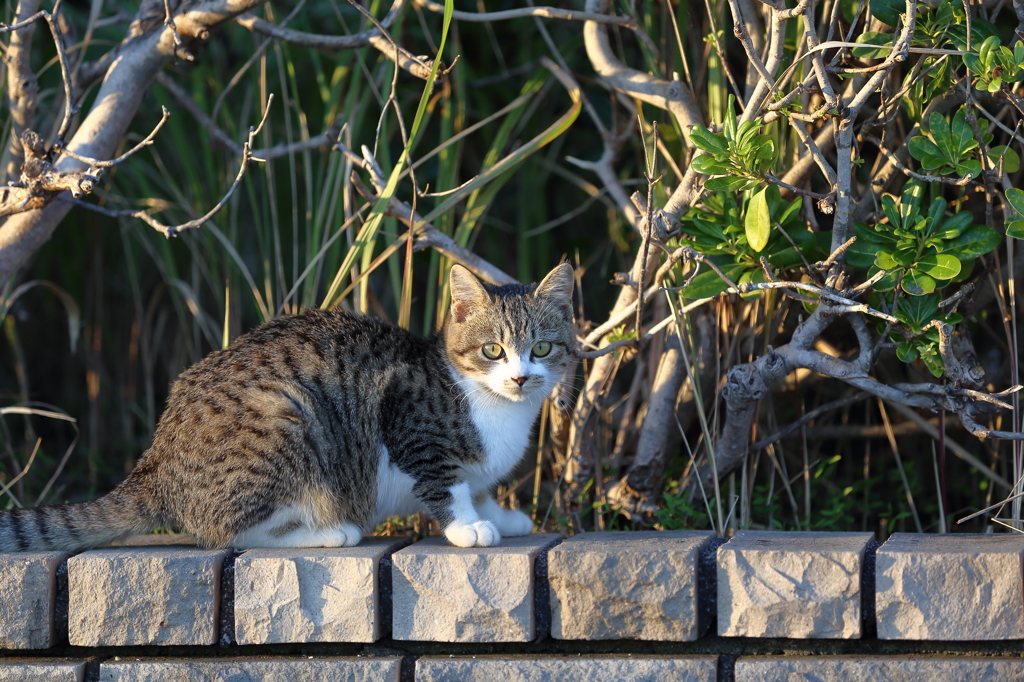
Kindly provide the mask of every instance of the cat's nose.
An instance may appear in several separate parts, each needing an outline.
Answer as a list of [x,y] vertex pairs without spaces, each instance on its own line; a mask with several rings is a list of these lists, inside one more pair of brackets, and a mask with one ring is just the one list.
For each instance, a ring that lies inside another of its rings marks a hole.
[[528,380],[529,376],[521,376],[519,377],[513,377],[513,380],[520,386],[521,386]]

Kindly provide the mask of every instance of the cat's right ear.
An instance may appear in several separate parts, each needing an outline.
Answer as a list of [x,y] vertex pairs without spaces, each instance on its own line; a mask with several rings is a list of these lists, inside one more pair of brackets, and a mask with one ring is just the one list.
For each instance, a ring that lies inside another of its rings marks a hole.
[[451,268],[449,278],[451,294],[451,312],[457,322],[461,323],[465,321],[473,308],[478,308],[485,305],[489,302],[489,295],[478,279],[466,268],[455,263]]

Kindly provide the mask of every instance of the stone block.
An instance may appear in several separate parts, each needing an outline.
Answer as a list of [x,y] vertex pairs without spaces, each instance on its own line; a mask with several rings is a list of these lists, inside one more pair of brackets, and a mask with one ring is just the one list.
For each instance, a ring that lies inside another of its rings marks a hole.
[[69,555],[57,552],[0,554],[0,609],[0,649],[44,649],[55,645],[54,610],[56,599],[56,570]]
[[741,531],[717,550],[718,634],[722,636],[801,638],[858,638],[862,635],[861,580],[864,552],[873,535],[865,533]]
[[824,680],[831,682],[917,682],[930,681],[953,682],[1024,682],[1024,662],[1019,658],[1001,658],[958,656],[874,656],[850,655],[838,656],[742,657],[737,659],[734,670],[735,682],[820,682]]
[[602,655],[588,656],[566,655],[487,655],[468,657],[423,657],[416,660],[415,682],[662,682],[666,680],[684,680],[688,682],[716,682],[717,656],[700,656],[680,657],[649,655]]
[[59,659],[0,659],[0,682],[84,682],[86,662],[82,661]]
[[698,594],[698,565],[701,554],[710,544],[716,533],[709,531],[643,531],[587,533],[573,536],[548,552],[548,571],[552,617],[552,637],[559,639],[634,639],[664,641],[694,641],[702,634]]
[[393,557],[393,639],[400,640],[467,642],[531,642],[537,635],[535,612],[535,563],[539,556],[562,538],[554,534],[534,534],[521,537],[503,538],[499,546],[484,548],[459,548],[450,546],[442,537],[431,537],[395,553]]
[[100,665],[100,682],[399,682],[402,658],[397,657],[308,657],[285,657],[187,659],[165,659],[161,660],[121,658],[108,660]]
[[382,557],[408,543],[404,539],[380,537],[364,539],[357,547],[329,549],[253,549],[242,554],[235,560],[235,637],[238,644],[300,643],[305,642],[373,642],[389,633],[382,632],[383,615],[380,599],[378,571]]
[[879,639],[944,640],[995,640],[1024,638],[1024,537],[1017,534],[924,534],[896,533],[878,549],[876,557],[876,613]]
[[216,642],[221,563],[228,551],[179,548],[146,547],[94,550],[68,559],[69,600],[69,640],[73,646],[186,645],[210,645]]

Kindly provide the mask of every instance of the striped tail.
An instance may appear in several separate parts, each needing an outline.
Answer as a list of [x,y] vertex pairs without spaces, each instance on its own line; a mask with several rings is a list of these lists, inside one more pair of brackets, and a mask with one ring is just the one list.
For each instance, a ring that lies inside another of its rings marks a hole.
[[144,500],[133,494],[123,486],[96,500],[79,503],[0,511],[0,553],[23,551],[53,551],[76,552],[116,541],[133,534],[148,533],[161,524]]

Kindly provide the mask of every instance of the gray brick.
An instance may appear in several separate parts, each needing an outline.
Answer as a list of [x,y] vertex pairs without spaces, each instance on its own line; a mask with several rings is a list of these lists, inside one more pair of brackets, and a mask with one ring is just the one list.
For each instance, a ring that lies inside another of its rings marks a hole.
[[147,548],[95,550],[78,555],[68,560],[69,584],[69,640],[73,646],[183,645],[208,645],[216,642],[221,562],[228,552],[180,548]]
[[249,659],[239,658],[146,660],[123,658],[106,661],[100,667],[100,682],[399,682],[401,657],[299,657],[285,658],[261,657]]
[[718,634],[724,636],[805,638],[859,638],[861,634],[861,574],[865,549],[873,534],[865,533],[739,531],[730,541],[718,548]]
[[429,538],[393,554],[393,639],[400,640],[471,642],[521,642],[533,640],[537,634],[534,610],[534,562],[539,554],[559,541],[561,536],[550,534],[534,534],[527,536],[502,539],[500,546],[485,548],[458,548],[449,546],[442,537]]
[[85,673],[85,662],[81,661],[61,659],[0,659],[0,682],[83,682]]
[[678,657],[639,655],[578,656],[574,655],[557,656],[506,655],[502,656],[423,657],[416,661],[415,682],[660,682],[674,680],[689,682],[714,682],[716,678],[717,656]]
[[68,554],[54,552],[0,554],[0,609],[0,649],[44,649],[55,645],[54,610],[56,594],[56,569]]
[[551,588],[552,636],[559,639],[634,639],[664,641],[694,641],[702,634],[698,604],[698,564],[700,555],[715,536],[715,532],[663,531],[590,533],[576,535],[551,550],[548,555],[548,574]]
[[753,657],[736,659],[735,682],[743,682],[892,682],[1024,682],[1024,660],[1016,658],[917,656],[787,656],[783,657]]
[[330,549],[256,549],[245,552],[235,561],[235,634],[238,644],[294,643],[299,642],[374,642],[386,633],[381,632],[382,615],[379,594],[378,570],[381,558],[406,543],[403,538],[366,538],[357,547]]
[[896,533],[878,549],[876,561],[876,612],[879,639],[941,640],[992,640],[1024,638],[1024,537],[1017,534],[985,535],[975,534],[925,535]]

